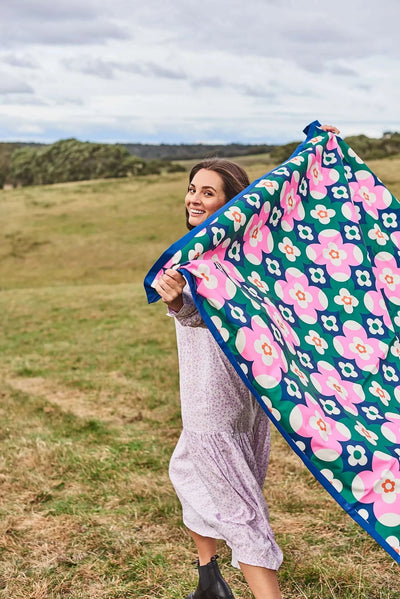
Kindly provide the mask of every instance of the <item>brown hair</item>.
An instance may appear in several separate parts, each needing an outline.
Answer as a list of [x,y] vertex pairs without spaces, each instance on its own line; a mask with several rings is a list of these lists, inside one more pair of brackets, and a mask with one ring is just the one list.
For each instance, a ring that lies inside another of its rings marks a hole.
[[[246,171],[239,165],[231,161],[220,158],[210,158],[202,161],[196,164],[192,169],[189,176],[189,186],[197,172],[203,169],[213,171],[217,173],[221,176],[223,183],[223,190],[225,194],[226,203],[246,188],[250,183]],[[189,231],[195,227],[189,223],[189,214],[186,208],[186,224]]]

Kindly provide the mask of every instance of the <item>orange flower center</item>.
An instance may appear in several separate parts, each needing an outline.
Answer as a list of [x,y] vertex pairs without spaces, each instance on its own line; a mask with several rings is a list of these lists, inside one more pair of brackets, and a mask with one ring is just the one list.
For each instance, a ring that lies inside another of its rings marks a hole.
[[366,347],[362,343],[358,343],[356,346],[356,349],[360,354],[367,353]]
[[271,356],[272,356],[272,350],[271,346],[267,343],[264,343],[262,346],[262,350],[264,354],[264,355]]
[[294,250],[293,246],[290,245],[286,245],[284,248],[284,249],[287,254],[291,254],[292,255],[294,254]]
[[253,239],[256,239],[258,236],[259,230],[258,225],[253,231],[251,236],[252,236]]
[[339,259],[340,255],[338,251],[332,249],[331,251],[330,249],[329,256],[334,260],[335,260]]
[[236,211],[234,212],[233,213],[233,217],[236,222],[240,222],[241,220],[241,213]]
[[298,290],[295,295],[297,295],[296,296],[300,302],[306,300],[306,293],[305,295],[304,291]]
[[328,215],[327,211],[325,210],[320,210],[317,214],[319,218],[321,218],[322,219],[327,217]]
[[351,296],[342,296],[342,298],[341,298],[343,303],[347,305],[351,305],[352,304],[352,300]]
[[315,346],[321,347],[322,346],[322,342],[321,338],[320,338],[316,336],[315,335],[312,339],[312,343],[313,342]]
[[317,424],[321,431],[325,431],[327,430],[327,426],[325,422],[321,417],[317,422]]
[[387,283],[388,285],[392,285],[394,282],[394,277],[392,275],[386,274],[388,275],[385,275],[384,279]]
[[389,493],[394,492],[395,488],[395,482],[389,479],[387,479],[382,483],[381,487],[382,486],[384,493]]

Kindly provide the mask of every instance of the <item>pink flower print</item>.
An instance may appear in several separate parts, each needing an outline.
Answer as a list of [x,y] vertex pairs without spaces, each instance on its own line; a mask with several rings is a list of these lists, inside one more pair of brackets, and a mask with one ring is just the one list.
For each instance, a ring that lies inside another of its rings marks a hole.
[[234,231],[236,232],[244,225],[246,221],[246,217],[244,213],[237,206],[233,205],[228,208],[224,213],[227,218],[233,221],[234,225]]
[[268,227],[264,225],[264,221],[255,213],[250,219],[246,227],[243,238],[243,243],[242,252],[248,261],[255,265],[260,265],[263,257],[263,251],[266,253],[271,253],[274,245],[273,238]]
[[247,277],[249,282],[256,287],[260,291],[264,294],[268,292],[269,291],[269,287],[267,283],[260,278],[259,274],[255,271],[253,271],[250,276]]
[[304,219],[305,213],[301,198],[297,192],[300,175],[296,170],[292,176],[291,181],[285,181],[282,187],[280,198],[280,203],[283,210],[283,217],[281,221],[282,227],[284,231],[292,231],[294,224],[294,220],[300,221]]
[[197,279],[197,290],[199,294],[207,299],[216,309],[221,309],[226,300],[234,297],[237,291],[237,285],[231,279],[227,277],[225,273],[218,268],[216,263],[211,261],[197,260],[193,262],[185,265],[185,269],[192,273]]
[[368,291],[364,297],[364,302],[365,306],[373,315],[378,317],[382,317],[385,325],[391,330],[393,330],[391,319],[387,309],[385,301],[382,295],[381,291]]
[[349,279],[351,274],[351,266],[360,265],[363,260],[363,255],[358,246],[351,243],[344,243],[340,232],[328,229],[321,232],[318,237],[319,243],[309,245],[306,251],[308,258],[315,263],[321,265],[325,266],[330,276],[338,281],[344,281]]
[[384,435],[386,439],[393,443],[400,444],[400,414],[392,413],[388,412],[384,414],[387,422],[383,423],[381,427],[382,434]]
[[[398,300],[400,293],[400,271],[397,265],[395,258],[388,253],[384,252],[380,252],[375,258],[375,266],[373,269],[377,282],[377,286],[385,291],[385,295],[390,299]],[[393,302],[397,304],[397,301]]]
[[273,195],[279,188],[279,184],[277,181],[270,179],[262,179],[255,185],[256,189],[260,187],[266,189],[270,195]]
[[313,452],[318,459],[329,462],[337,459],[342,453],[342,447],[339,441],[346,441],[350,439],[350,431],[345,425],[332,419],[324,413],[322,407],[317,404],[310,394],[306,392],[305,395],[306,405],[300,404],[296,405],[292,410],[290,416],[290,424],[294,431],[303,437],[307,438],[311,438],[311,447]]
[[387,241],[389,240],[389,236],[384,232],[382,230],[379,224],[375,223],[373,228],[369,230],[368,235],[369,238],[376,241],[378,244],[383,246],[386,245]]
[[361,385],[352,382],[348,380],[343,380],[338,371],[330,364],[324,361],[318,362],[318,373],[311,374],[311,381],[318,392],[324,396],[330,396],[334,395],[339,404],[348,412],[357,415],[359,411],[353,405],[363,402],[365,398],[365,394]]
[[392,203],[392,197],[390,192],[381,184],[376,185],[373,175],[369,172],[364,170],[360,170],[355,174],[358,181],[349,184],[353,194],[353,202],[361,202],[365,210],[376,219],[378,218],[378,210],[387,208]]
[[374,454],[372,460],[372,470],[365,470],[354,477],[352,485],[352,491],[357,501],[367,504],[373,504],[373,510],[375,515],[379,522],[385,526],[392,527],[400,525],[400,476],[399,463],[397,459],[381,452]]
[[236,347],[240,354],[247,360],[252,362],[252,372],[256,383],[262,387],[269,389],[278,385],[282,377],[282,371],[287,372],[287,363],[284,355],[279,345],[275,340],[271,331],[265,322],[258,316],[254,316],[251,320],[251,328],[247,327],[243,327],[238,330],[236,337]]
[[295,268],[289,268],[286,272],[286,281],[282,280],[278,280],[275,284],[275,292],[286,304],[293,305],[294,310],[301,320],[310,324],[314,324],[317,320],[317,314],[316,310],[325,310],[328,304],[327,296],[318,287],[309,285],[307,277],[299,270]]
[[367,337],[367,333],[360,324],[354,321],[346,321],[343,327],[344,336],[336,336],[333,341],[336,351],[345,358],[350,359],[354,359],[358,367],[363,370],[370,372],[376,372],[379,364],[379,359],[385,357],[388,349],[387,344],[375,338]]

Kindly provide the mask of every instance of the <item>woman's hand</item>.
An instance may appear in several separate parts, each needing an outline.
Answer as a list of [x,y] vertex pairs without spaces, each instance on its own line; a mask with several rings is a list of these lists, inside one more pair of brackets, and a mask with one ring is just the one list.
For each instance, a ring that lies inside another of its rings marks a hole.
[[187,281],[184,278],[178,271],[171,269],[167,269],[164,273],[158,280],[155,289],[161,297],[162,301],[168,305],[173,311],[177,312],[183,307],[183,303],[182,293]]
[[331,132],[335,134],[340,134],[340,130],[336,127],[331,125],[321,125],[320,128],[325,131]]

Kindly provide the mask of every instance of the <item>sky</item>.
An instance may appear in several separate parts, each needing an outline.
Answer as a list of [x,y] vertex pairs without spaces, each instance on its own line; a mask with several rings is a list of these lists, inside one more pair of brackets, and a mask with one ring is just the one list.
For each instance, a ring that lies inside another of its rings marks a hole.
[[396,0],[182,0],[3,0],[1,8],[0,37],[0,140],[45,142],[74,137],[83,141],[162,143],[281,143],[303,139],[302,129],[313,120],[336,125],[344,136],[363,133],[372,137],[380,137],[384,131],[400,131],[400,50],[399,37],[400,3]]

